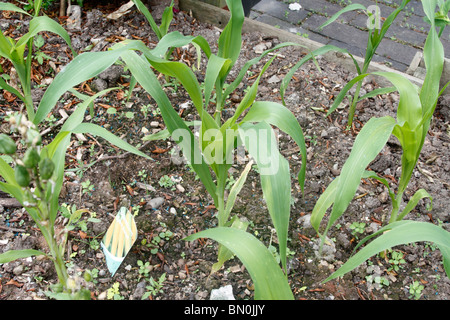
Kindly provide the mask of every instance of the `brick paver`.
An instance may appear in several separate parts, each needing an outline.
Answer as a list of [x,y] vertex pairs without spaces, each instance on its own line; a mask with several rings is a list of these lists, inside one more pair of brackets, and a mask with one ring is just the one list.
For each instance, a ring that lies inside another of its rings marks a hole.
[[[381,16],[385,18],[403,1],[399,0],[351,0],[262,0],[251,9],[250,18],[305,36],[320,43],[337,45],[346,49],[353,54],[364,56],[367,43],[367,16],[362,12],[349,12],[341,16],[334,22],[322,30],[318,27],[334,14],[350,3],[359,3],[365,6],[376,5],[380,7]],[[398,16],[389,29],[378,49],[374,61],[381,62],[401,71],[406,71],[416,52],[422,50],[430,26],[423,20],[424,14],[420,0],[411,0],[407,6]],[[450,28],[447,28],[441,38],[444,48],[450,48]],[[298,2],[303,8],[298,11],[289,10],[289,3]],[[446,57],[450,59],[450,50],[445,50]]]

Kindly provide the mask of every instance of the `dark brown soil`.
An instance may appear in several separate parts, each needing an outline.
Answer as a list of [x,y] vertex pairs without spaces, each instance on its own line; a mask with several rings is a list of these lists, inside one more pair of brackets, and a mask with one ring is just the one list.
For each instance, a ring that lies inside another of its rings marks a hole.
[[[115,283],[119,284],[119,299],[140,300],[146,292],[150,277],[156,280],[165,274],[162,290],[150,298],[165,300],[208,300],[212,290],[227,285],[232,285],[234,297],[240,300],[253,299],[253,284],[243,264],[237,259],[229,260],[217,274],[210,275],[211,266],[217,259],[217,243],[207,239],[187,242],[182,239],[189,234],[215,226],[217,222],[211,198],[195,175],[187,166],[173,163],[170,152],[174,146],[170,139],[145,143],[141,140],[144,134],[165,128],[154,102],[141,87],[137,87],[128,103],[123,99],[129,74],[119,66],[114,66],[104,74],[85,83],[81,89],[87,93],[122,84],[124,90],[114,91],[96,102],[94,118],[87,115],[86,121],[103,125],[116,135],[141,148],[153,161],[125,153],[103,140],[87,134],[84,141],[75,138],[67,153],[67,174],[60,202],[95,212],[98,223],[87,222],[87,229],[72,232],[68,243],[67,264],[73,274],[81,274],[87,269],[96,275],[90,287],[93,299],[107,299],[107,292]],[[424,285],[421,300],[449,300],[450,282],[443,269],[441,254],[432,243],[418,243],[396,247],[391,250],[403,253],[405,261],[397,271],[389,271],[392,263],[376,255],[340,280],[320,283],[348,259],[359,240],[385,224],[391,208],[386,189],[372,181],[363,181],[346,213],[329,232],[330,245],[325,247],[324,256],[317,256],[318,237],[307,221],[319,196],[338,173],[349,154],[357,132],[373,116],[395,115],[399,95],[393,93],[366,100],[358,105],[356,121],[353,130],[346,130],[348,107],[341,108],[327,117],[326,111],[341,88],[355,75],[319,57],[320,73],[312,62],[305,65],[297,72],[286,93],[286,104],[295,115],[304,131],[308,147],[308,156],[305,192],[303,197],[296,177],[301,163],[301,155],[293,140],[280,132],[280,150],[290,163],[292,175],[292,204],[289,238],[289,281],[296,299],[317,300],[410,300],[409,287],[415,280]],[[418,189],[425,188],[433,197],[433,210],[429,212],[424,200],[409,214],[408,219],[439,224],[449,231],[449,111],[450,97],[441,97],[418,166],[405,195],[406,200]],[[92,44],[90,39],[101,39],[92,50],[103,50],[124,38],[142,39],[148,46],[153,46],[157,39],[143,16],[134,10],[117,20],[106,19],[107,9],[103,12],[92,8],[86,9],[97,18],[88,21],[83,11],[83,25],[90,26],[70,33],[75,50],[80,51]],[[51,262],[45,259],[29,258],[0,265],[0,300],[48,299],[43,293],[57,278]],[[130,207],[135,211],[139,234],[137,241],[114,277],[110,276],[99,242],[120,206]],[[0,206],[0,252],[15,249],[33,248],[45,250],[45,244],[31,219],[21,207]],[[251,221],[249,231],[269,246],[272,226],[264,203],[257,173],[253,169],[234,207],[234,213]],[[279,81],[303,55],[299,48],[282,49],[260,82],[258,100],[279,101]],[[370,168],[395,183],[399,176],[401,148],[392,138]],[[213,48],[221,30],[195,20],[184,12],[176,12],[171,29],[187,34],[203,35]],[[255,47],[263,43],[273,47],[279,40],[256,33],[243,35],[243,47],[236,71],[248,60],[256,56]],[[70,61],[63,40],[49,33],[44,48],[59,69]],[[45,86],[37,86],[46,78],[52,78],[55,74],[47,61],[42,65],[36,64],[35,101],[39,101]],[[177,111],[190,100],[183,88],[173,84],[164,87]],[[9,97],[5,92],[0,99],[0,114],[2,118],[21,107],[19,100],[8,101]],[[58,111],[64,107],[69,114],[76,105],[76,98],[68,92],[52,113],[56,119],[60,118]],[[26,19],[18,14],[4,15],[0,19],[3,31]],[[175,59],[183,58],[186,63],[196,63],[196,54],[192,46],[175,53]],[[243,97],[244,89],[253,81],[250,75],[229,103],[228,109]],[[367,224],[363,234],[353,235],[349,226],[355,221]],[[158,233],[171,230],[172,235],[156,244],[148,245]],[[186,120],[196,120],[195,108],[189,104],[182,114]],[[178,181],[171,186],[160,186],[159,181],[164,175]],[[138,261],[149,262],[149,274],[141,274]],[[89,180],[95,188],[90,192],[83,192],[81,183]],[[368,276],[387,278],[388,284],[377,284]],[[106,114],[105,104],[118,109],[115,115]],[[59,128],[56,124],[45,138],[50,141]],[[362,86],[368,92],[377,87],[375,81]],[[256,75],[267,59],[250,69]],[[206,64],[204,59],[197,73],[201,78]],[[234,165],[234,179],[244,168]],[[1,130],[8,133],[8,123],[3,119]],[[28,25],[23,24],[23,29],[12,31],[18,37]],[[150,105],[147,114],[142,114],[141,107]],[[3,60],[2,68],[9,71],[10,65]],[[151,204],[159,201],[158,205],[152,209]],[[146,191],[144,184],[153,187]]]

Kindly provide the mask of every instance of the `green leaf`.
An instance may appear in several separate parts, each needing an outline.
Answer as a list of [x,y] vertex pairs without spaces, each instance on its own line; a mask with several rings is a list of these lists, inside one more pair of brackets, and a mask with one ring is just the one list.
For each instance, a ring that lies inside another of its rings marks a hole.
[[25,11],[11,3],[2,3],[4,2],[0,3],[0,10],[5,11],[12,11],[21,13],[26,15],[31,16],[28,12]]
[[279,243],[280,257],[284,268],[286,271],[286,254],[288,230],[290,215],[291,191],[291,182],[289,164],[285,158],[280,154],[272,128],[268,123],[263,121],[256,124],[244,123],[240,125],[239,134],[241,140],[249,153],[255,160],[260,172],[261,185],[268,210],[272,221],[277,233]]
[[110,143],[124,150],[129,152],[143,157],[147,159],[151,159],[149,156],[140,151],[136,148],[118,137],[104,128],[94,124],[90,123],[81,123],[72,130],[73,133],[89,133],[93,135],[101,137]]
[[352,150],[341,171],[336,187],[335,198],[334,203],[325,234],[331,226],[345,211],[350,202],[353,198],[363,176],[366,168],[375,158],[386,144],[396,123],[392,117],[387,116],[380,118],[371,118],[364,126],[356,138]]
[[4,253],[0,254],[0,264],[5,263],[19,259],[33,256],[46,255],[44,252],[32,249],[25,249],[23,250],[11,250]]
[[30,27],[28,32],[20,38],[15,47],[19,47],[25,44],[29,41],[28,40],[32,38],[40,32],[45,31],[52,32],[62,37],[71,49],[74,56],[76,56],[76,52],[73,50],[70,37],[66,30],[58,23],[50,18],[46,16],[41,16],[33,18],[30,22]]
[[250,161],[246,166],[238,179],[234,184],[230,190],[230,192],[228,196],[225,208],[223,219],[223,223],[225,223],[228,219],[231,213],[231,211],[235,203],[237,196],[241,190],[247,178],[249,172],[254,162]]
[[[156,101],[158,105],[167,128],[177,144],[179,144],[184,154],[204,185],[208,192],[213,198],[215,204],[217,204],[216,186],[213,181],[209,169],[202,156],[198,144],[191,131],[172,106],[166,94],[162,89],[158,80],[150,68],[150,64],[139,56],[133,51],[128,51],[122,55],[122,58],[130,69],[132,74],[141,85],[152,97]],[[174,133],[179,135],[174,138]]]
[[245,18],[242,3],[238,1],[227,0],[226,2],[231,15],[229,21],[224,29],[221,34],[218,41],[218,56],[226,59],[230,59],[232,63],[227,73],[231,70],[231,67],[239,57],[241,49],[241,43],[242,35],[241,37],[243,23]]
[[[233,258],[234,257],[234,253],[228,249],[228,248],[221,244],[219,244],[218,255],[218,260],[217,262],[213,264],[212,268],[211,273],[212,274],[218,271],[222,267],[225,262]],[[235,228],[244,231],[246,231],[247,228],[249,223],[245,221],[241,221],[237,216],[234,216],[227,226],[230,225],[231,228]]]
[[332,23],[339,18],[339,16],[345,13],[350,11],[361,10],[366,11],[366,7],[361,4],[356,3],[347,6],[339,11],[335,14],[323,24],[319,27],[319,30],[321,30],[325,27]]
[[443,256],[444,266],[448,277],[450,278],[450,233],[442,228],[427,222],[421,222],[405,220],[391,223],[383,228],[379,229],[377,233],[362,240],[359,245],[365,242],[369,239],[377,235],[382,234],[367,245],[357,253],[350,258],[345,264],[330,276],[323,281],[326,282],[341,276],[355,268],[372,256],[397,245],[426,241],[435,243],[439,248]]
[[293,295],[286,277],[280,268],[270,251],[256,238],[247,232],[234,228],[218,227],[196,233],[184,239],[187,241],[192,241],[199,238],[210,238],[220,243],[236,254],[237,257],[242,261],[249,273],[255,285],[255,300],[293,300]]
[[[402,212],[398,217],[397,220],[401,220],[410,212],[415,208],[417,204],[421,199],[428,198],[432,201],[432,197],[431,196],[427,191],[423,189],[419,189],[410,199],[406,206]],[[431,202],[430,207],[432,204]],[[431,206],[430,209],[431,211]]]
[[71,89],[75,86],[98,75],[112,65],[126,49],[125,48],[103,52],[88,52],[81,54],[76,57],[60,72],[56,76],[45,92],[40,102],[33,122],[37,124],[43,121],[47,115],[51,112],[59,98],[67,91]]
[[257,122],[264,121],[277,127],[293,138],[299,147],[302,157],[302,163],[298,178],[302,192],[304,191],[304,186],[306,171],[306,161],[307,157],[306,152],[306,147],[303,132],[297,120],[291,111],[279,103],[267,101],[257,101],[252,106],[241,122],[243,123],[248,122]]

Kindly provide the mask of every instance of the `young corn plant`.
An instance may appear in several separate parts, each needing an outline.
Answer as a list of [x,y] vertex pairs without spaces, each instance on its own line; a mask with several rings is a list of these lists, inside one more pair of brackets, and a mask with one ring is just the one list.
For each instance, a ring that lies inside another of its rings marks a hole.
[[[76,55],[75,51],[72,49],[70,37],[65,29],[55,21],[46,16],[38,16],[42,1],[34,1],[34,15],[29,25],[29,31],[20,38],[17,41],[7,36],[2,32],[0,34],[0,56],[9,60],[12,64],[18,76],[21,88],[17,88],[13,85],[9,84],[0,76],[0,88],[8,91],[22,100],[25,106],[28,120],[34,121],[35,112],[31,94],[32,84],[31,75],[34,37],[40,32],[45,31],[52,32],[62,37],[70,47],[74,56]],[[10,3],[0,3],[0,10],[7,10],[21,13],[26,15],[31,16],[28,12]]]
[[[302,131],[294,115],[283,105],[268,101],[255,101],[260,78],[276,56],[272,57],[264,66],[231,117],[223,121],[223,111],[229,96],[238,87],[249,68],[271,52],[286,46],[299,44],[285,43],[271,48],[258,57],[247,62],[231,84],[225,82],[241,51],[241,34],[244,16],[241,0],[227,0],[231,16],[218,41],[218,54],[213,54],[208,43],[203,37],[185,36],[175,31],[165,35],[151,51],[141,40],[126,40],[103,52],[86,52],[76,57],[52,82],[52,95],[42,97],[47,103],[38,111],[35,119],[41,120],[48,111],[43,107],[55,102],[53,95],[58,97],[69,88],[100,73],[120,59],[128,68],[132,75],[156,102],[166,125],[165,134],[158,133],[158,138],[169,135],[177,144],[211,197],[217,210],[218,226],[195,234],[185,239],[191,241],[200,237],[208,237],[220,243],[218,262],[212,270],[218,270],[224,262],[235,254],[246,266],[255,284],[255,299],[293,299],[286,275],[266,246],[252,235],[246,231],[246,224],[231,214],[235,200],[251,168],[251,162],[247,165],[231,189],[226,202],[225,193],[230,168],[233,163],[233,152],[241,145],[245,146],[259,169],[264,196],[270,216],[277,232],[282,268],[286,270],[286,256],[287,238],[290,210],[291,184],[289,165],[277,148],[273,125],[290,135],[299,146],[302,156],[302,165],[298,178],[303,191],[306,163],[306,149]],[[153,70],[178,80],[187,91],[199,117],[200,128],[198,141],[190,127],[192,123],[184,122],[172,105]],[[183,63],[164,59],[168,50],[173,47],[180,47],[191,43],[202,50],[208,60],[204,82],[200,84],[192,69]],[[215,110],[210,112],[210,103]],[[215,102],[210,101],[215,94]],[[72,73],[80,75],[75,78]]]
[[[102,128],[92,124],[82,122],[87,106],[110,89],[98,93],[81,103],[78,107],[66,121],[57,135],[50,143],[44,146],[42,138],[37,129],[37,125],[28,120],[25,115],[19,115],[11,118],[11,127],[19,132],[26,144],[27,150],[23,155],[18,155],[16,144],[12,138],[4,134],[0,136],[0,153],[12,158],[11,164],[0,157],[0,176],[3,180],[0,184],[0,189],[18,200],[32,218],[41,232],[49,247],[49,252],[31,249],[13,250],[0,254],[0,263],[6,263],[18,259],[38,255],[48,256],[53,262],[58,276],[58,283],[51,288],[52,290],[46,293],[49,297],[57,299],[90,299],[90,292],[86,289],[82,288],[79,279],[68,275],[64,259],[65,248],[69,231],[85,210],[81,209],[72,212],[68,223],[60,234],[56,232],[55,223],[58,213],[59,205],[58,201],[64,178],[65,154],[70,143],[71,133],[84,133],[88,132],[97,134],[124,149],[144,157],[150,158]],[[50,85],[48,90],[52,91],[54,87]]]
[[[350,155],[343,167],[341,173],[327,188],[318,200],[313,210],[311,220],[312,224],[323,240],[332,225],[345,211],[353,197],[362,178],[370,178],[377,179],[388,188],[392,206],[389,223],[374,234],[367,237],[358,244],[357,248],[373,237],[379,236],[352,257],[338,270],[324,281],[327,281],[342,275],[351,270],[373,255],[396,245],[422,241],[435,242],[442,253],[446,273],[450,276],[450,233],[439,226],[428,223],[403,220],[408,213],[416,206],[420,199],[427,198],[431,200],[431,196],[423,189],[418,190],[410,199],[402,211],[400,210],[404,193],[410,180],[420,154],[438,98],[444,90],[446,86],[440,91],[439,85],[444,63],[444,50],[438,35],[433,17],[436,6],[436,0],[422,0],[425,13],[432,23],[424,48],[424,58],[427,71],[423,86],[419,89],[408,80],[400,74],[385,72],[374,72],[373,74],[384,77],[394,85],[400,96],[396,119],[389,116],[370,119],[363,127],[356,139]],[[387,181],[371,171],[365,171],[366,167],[372,162],[382,149],[392,134],[400,141],[402,148],[401,169],[401,175],[396,192],[391,190]],[[350,81],[336,99],[341,102],[346,92],[357,82],[369,74],[363,74]],[[331,207],[331,211],[325,230],[321,233],[319,228],[326,212]]]
[[[320,27],[320,30],[332,23],[344,13],[356,10],[362,10],[368,17],[368,24],[369,30],[367,46],[363,64],[361,69],[357,63],[356,66],[358,75],[367,73],[368,69],[377,49],[389,28],[399,14],[410,1],[411,0],[403,0],[401,4],[386,18],[382,25],[379,9],[375,6],[375,12],[372,12],[371,8],[358,3],[350,4],[335,14]],[[361,97],[359,96],[362,85],[362,80],[357,82],[355,92],[351,100],[348,118],[348,127],[351,127],[355,112],[357,103],[363,99],[388,92],[392,92],[396,88],[383,88],[380,90],[375,90]],[[328,114],[334,111],[338,106],[340,102],[335,101],[329,111]]]

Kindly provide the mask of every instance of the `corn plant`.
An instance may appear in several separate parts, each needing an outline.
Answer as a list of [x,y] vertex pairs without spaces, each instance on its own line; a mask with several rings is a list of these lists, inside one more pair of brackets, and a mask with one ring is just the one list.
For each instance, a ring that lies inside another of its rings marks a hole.
[[[331,226],[345,211],[353,197],[362,178],[371,178],[376,179],[385,185],[388,189],[392,203],[392,207],[389,223],[378,232],[362,240],[358,247],[374,236],[379,236],[352,257],[337,271],[331,276],[327,280],[337,277],[351,270],[371,256],[395,245],[421,241],[431,241],[436,243],[442,252],[446,273],[450,275],[450,233],[439,227],[429,223],[417,222],[403,220],[408,213],[414,208],[421,199],[427,198],[431,200],[431,196],[423,189],[418,190],[410,199],[402,211],[400,210],[404,193],[410,180],[420,154],[438,98],[442,93],[446,86],[441,91],[439,85],[444,63],[444,51],[437,32],[434,18],[435,0],[422,1],[425,12],[431,23],[431,27],[424,47],[424,59],[427,71],[423,86],[419,89],[407,79],[399,74],[387,72],[375,72],[371,74],[384,77],[394,85],[400,96],[396,119],[389,116],[371,119],[363,126],[356,139],[350,155],[343,167],[341,173],[327,188],[318,200],[313,210],[311,223],[323,239]],[[388,182],[371,171],[367,171],[366,167],[372,162],[382,149],[392,134],[400,141],[402,147],[401,174],[396,193],[390,189]],[[369,74],[363,74],[356,77],[347,84],[336,99],[341,102],[346,92],[357,82]],[[326,211],[332,206],[331,212],[325,229],[321,234],[319,228]]]
[[[75,51],[72,49],[70,37],[64,28],[55,21],[46,16],[38,16],[42,1],[34,1],[34,15],[29,25],[29,31],[16,41],[13,39],[4,35],[4,32],[0,33],[0,56],[9,60],[14,67],[19,79],[21,88],[17,88],[7,83],[4,79],[0,77],[0,87],[10,92],[22,100],[25,106],[28,120],[33,121],[35,114],[31,93],[32,86],[31,75],[33,51],[33,38],[40,32],[45,31],[52,32],[62,37],[72,50],[72,55],[76,55]],[[7,10],[21,13],[26,15],[31,16],[29,13],[10,3],[0,3],[0,10]]]
[[[126,40],[113,46],[108,52],[87,52],[79,55],[53,80],[51,93],[49,88],[43,98],[42,108],[37,111],[35,121],[41,121],[48,112],[47,107],[55,103],[58,97],[71,87],[100,73],[120,59],[128,68],[132,75],[157,103],[166,126],[166,132],[177,144],[211,197],[217,210],[218,227],[200,232],[185,239],[192,240],[198,237],[210,237],[220,243],[218,261],[212,269],[217,271],[224,262],[235,254],[244,262],[255,284],[255,299],[293,299],[286,276],[267,247],[246,231],[246,224],[231,213],[235,200],[245,181],[251,166],[249,162],[231,189],[226,202],[225,191],[234,152],[239,145],[244,145],[259,168],[263,192],[270,216],[277,232],[282,267],[286,271],[286,250],[290,208],[291,186],[290,171],[288,163],[277,149],[273,125],[290,135],[299,146],[302,156],[302,166],[298,175],[300,185],[303,191],[306,163],[306,149],[302,131],[294,115],[284,105],[267,101],[255,101],[260,78],[276,57],[275,55],[268,61],[237,107],[233,115],[222,123],[223,110],[231,93],[238,87],[249,68],[273,51],[294,44],[284,43],[265,51],[262,55],[247,62],[232,83],[227,84],[226,79],[239,56],[241,48],[241,34],[244,17],[241,1],[227,0],[231,18],[218,40],[218,54],[213,54],[208,43],[203,37],[185,36],[176,31],[163,36],[156,47],[150,50],[141,40]],[[200,119],[200,137],[198,141],[189,127],[192,123],[184,122],[173,107],[153,70],[170,77],[176,78],[184,87],[189,95]],[[194,71],[184,63],[164,59],[168,50],[173,47],[180,47],[189,44],[195,45],[208,59],[204,83],[200,85]],[[216,109],[209,113],[210,103]],[[215,104],[211,98],[215,94]],[[165,134],[158,134],[160,139]]]
[[[434,18],[436,26],[439,27],[439,33],[438,35],[440,38],[445,28],[449,23],[450,25],[450,20],[448,16],[448,13],[450,9],[450,2],[449,0],[445,1],[441,0],[438,0],[437,2],[439,9],[435,14]],[[429,17],[425,17],[425,21],[431,24]]]
[[133,0],[134,4],[135,4],[139,11],[143,13],[157,37],[159,41],[168,33],[168,29],[173,18],[173,8],[174,4],[173,0],[172,0],[170,5],[164,9],[163,16],[162,14],[161,23],[159,27],[153,19],[153,17],[145,5],[139,0]]
[[[377,49],[389,28],[403,8],[408,4],[410,0],[403,0],[401,4],[387,17],[381,26],[378,25],[380,22],[379,10],[377,9],[375,13],[371,12],[370,7],[366,8],[364,5],[356,3],[347,6],[335,14],[323,24],[319,27],[322,29],[338,19],[341,14],[356,10],[362,10],[368,17],[370,19],[368,24],[369,30],[367,46],[363,65],[361,69],[356,63],[358,76],[359,75],[367,73],[368,69]],[[352,99],[351,98],[348,120],[348,127],[352,125],[353,120],[357,103],[362,100],[368,97],[393,91],[395,88],[384,88],[380,90],[375,90],[362,97],[359,97],[360,91],[362,84],[362,79],[356,83],[356,89]],[[329,114],[337,108],[339,104],[336,99],[328,113]]]

